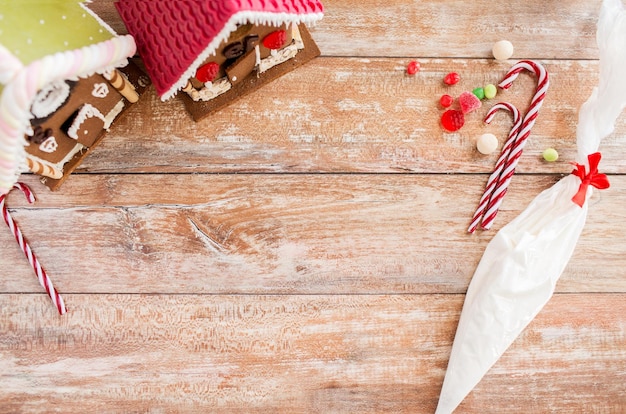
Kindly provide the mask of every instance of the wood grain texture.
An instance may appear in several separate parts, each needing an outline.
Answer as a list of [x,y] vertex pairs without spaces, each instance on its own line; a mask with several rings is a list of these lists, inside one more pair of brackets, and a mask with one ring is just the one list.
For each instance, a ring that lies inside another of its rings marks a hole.
[[[400,293],[464,293],[489,240],[502,225],[517,216],[536,194],[552,185],[559,176],[515,176],[493,230],[468,235],[466,229],[487,177],[426,175],[255,175],[233,176],[211,175],[151,175],[77,176],[60,192],[42,192],[35,209],[12,194],[13,214],[60,290],[67,292],[186,293]],[[621,176],[612,176],[612,189],[594,193],[588,221],[577,249],[557,288],[563,292],[626,292],[623,274],[626,263],[626,241],[615,223],[622,220],[623,212],[613,206],[626,204],[626,180]],[[41,290],[8,232],[0,232],[0,256],[10,257],[16,267],[0,277],[0,292],[37,292]],[[60,235],[57,239],[48,236],[51,227]],[[598,276],[596,266],[602,261],[603,273]]]
[[[100,412],[104,413],[215,412],[338,413],[371,412],[433,413],[463,299],[463,295],[328,295],[322,296],[66,295],[73,307],[66,317],[57,317],[42,295],[10,295],[3,297],[7,308],[0,326],[0,370],[2,411],[7,412]],[[460,412],[622,412],[626,407],[626,295],[557,295],[507,352],[460,408]],[[23,314],[33,315],[33,320],[24,321]]]
[[[193,122],[178,98],[163,104],[151,88],[57,192],[50,192],[32,175],[23,176],[39,199],[31,206],[17,193],[8,196],[9,209],[66,301],[69,313],[59,318],[8,231],[0,232],[0,413],[96,412],[101,413],[434,413],[466,289],[485,248],[497,230],[515,218],[537,194],[571,171],[576,154],[575,136],[578,110],[597,83],[599,66],[594,33],[600,2],[585,0],[547,1],[325,0],[326,16],[311,32],[323,55],[199,123]],[[626,116],[621,116],[612,135],[602,142],[601,171],[609,174],[611,189],[593,192],[586,226],[573,256],[558,283],[554,297],[459,407],[459,413],[626,413],[626,214]],[[498,155],[484,156],[475,151],[474,139],[486,131],[504,140],[512,123],[508,114],[498,114],[490,126],[482,125],[483,114],[496,102],[506,99],[525,111],[536,85],[532,76],[523,73],[512,87],[468,117],[465,127],[456,133],[442,132],[438,97],[498,82],[510,66],[490,59],[491,45],[502,38],[514,42],[515,58],[541,59],[551,75],[551,87],[492,231],[468,235],[465,231]],[[95,0],[90,4],[115,30],[126,32],[110,0]],[[561,156],[557,163],[544,163],[539,155],[547,147],[555,147]],[[448,88],[441,81],[450,70],[460,72],[462,81]],[[422,69],[414,78],[404,73],[411,59],[419,59]]]

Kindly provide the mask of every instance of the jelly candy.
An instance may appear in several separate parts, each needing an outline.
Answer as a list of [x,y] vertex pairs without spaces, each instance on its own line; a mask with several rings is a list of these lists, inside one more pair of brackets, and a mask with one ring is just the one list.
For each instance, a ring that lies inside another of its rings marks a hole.
[[441,96],[440,100],[440,104],[443,108],[447,108],[451,106],[454,101],[454,99],[452,96],[445,94]]
[[459,130],[463,126],[465,122],[465,118],[463,112],[456,110],[447,110],[442,114],[441,121],[442,126],[448,131],[453,132]]
[[480,100],[477,96],[470,92],[463,92],[459,97],[459,102],[461,110],[464,114],[469,113],[481,107],[482,104]]
[[452,73],[448,73],[444,78],[444,83],[448,85],[453,85],[459,82],[460,80],[460,76],[459,74],[455,72],[450,72]]
[[419,62],[415,61],[410,61],[407,67],[407,74],[412,75],[416,74],[420,69],[420,65]]

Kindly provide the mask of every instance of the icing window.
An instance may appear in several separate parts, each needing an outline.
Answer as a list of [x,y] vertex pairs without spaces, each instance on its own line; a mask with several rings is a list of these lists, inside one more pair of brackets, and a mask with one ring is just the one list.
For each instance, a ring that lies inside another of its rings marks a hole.
[[47,85],[38,92],[31,107],[31,113],[37,118],[44,118],[49,116],[61,107],[67,100],[70,94],[70,86],[67,82],[60,81]]

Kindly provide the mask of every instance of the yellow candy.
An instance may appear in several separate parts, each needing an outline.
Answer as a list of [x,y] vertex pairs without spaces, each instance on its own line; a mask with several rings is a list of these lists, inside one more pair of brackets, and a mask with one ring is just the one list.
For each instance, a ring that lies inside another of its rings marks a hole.
[[484,89],[484,94],[486,99],[491,99],[495,97],[497,93],[497,89],[495,85],[491,84],[487,84],[483,89]]
[[558,152],[553,148],[549,148],[545,150],[544,150],[542,155],[545,161],[549,162],[553,162],[557,160],[558,158]]

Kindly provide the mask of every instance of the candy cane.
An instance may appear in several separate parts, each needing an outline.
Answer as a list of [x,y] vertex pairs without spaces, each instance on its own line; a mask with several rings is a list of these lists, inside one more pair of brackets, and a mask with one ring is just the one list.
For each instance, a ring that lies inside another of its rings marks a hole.
[[512,113],[514,124],[502,149],[501,154],[497,162],[494,170],[490,176],[483,194],[479,202],[479,205],[473,217],[467,232],[473,233],[476,229],[481,219],[483,219],[485,210],[491,198],[495,188],[500,178],[502,171],[510,153],[522,124],[522,120],[518,109],[510,103],[502,102],[493,106],[489,111],[484,121],[487,125],[491,122],[498,110],[502,109],[510,111]]
[[547,72],[543,66],[535,61],[525,60],[517,63],[511,68],[499,86],[504,89],[508,89],[521,71],[526,70],[533,72],[538,78],[537,88],[528,111],[524,117],[520,131],[514,143],[499,180],[488,204],[482,223],[483,229],[489,229],[493,223],[516,168],[527,140],[534,125],[549,86],[549,77]]
[[[50,279],[32,251],[29,244],[24,238],[21,231],[9,213],[5,204],[6,194],[0,195],[0,208],[3,217],[7,225],[12,232],[18,244],[28,260],[36,274],[40,283],[45,289],[58,311],[61,315],[65,314],[66,310],[64,302],[62,298],[54,287]],[[16,183],[13,187],[21,190],[26,197],[28,202],[32,204],[36,199],[28,186],[22,183]]]

